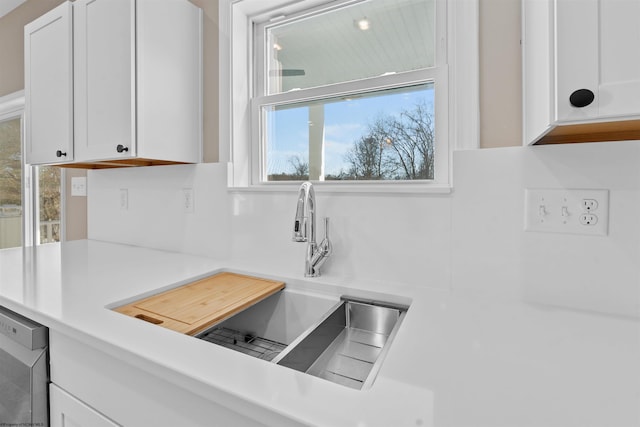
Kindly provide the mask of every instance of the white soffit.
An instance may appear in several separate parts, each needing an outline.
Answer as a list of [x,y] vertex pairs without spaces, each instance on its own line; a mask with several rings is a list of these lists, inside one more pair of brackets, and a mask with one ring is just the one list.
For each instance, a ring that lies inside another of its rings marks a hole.
[[0,0],[0,18],[12,11],[14,9],[19,6],[27,0]]

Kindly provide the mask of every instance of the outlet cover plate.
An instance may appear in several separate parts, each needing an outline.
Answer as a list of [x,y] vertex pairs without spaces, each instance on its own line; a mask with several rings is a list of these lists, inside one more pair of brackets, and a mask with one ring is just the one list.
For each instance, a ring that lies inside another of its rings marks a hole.
[[129,205],[128,196],[128,189],[124,188],[123,188],[119,190],[120,202],[120,210],[124,210],[124,211],[128,210]]
[[185,213],[194,214],[194,202],[195,204],[194,196],[194,192],[193,188],[182,188],[182,202],[183,212]]
[[546,189],[534,188],[525,190],[525,231],[607,236],[608,232],[609,198],[609,191],[605,189]]
[[71,177],[71,196],[87,196],[87,177]]

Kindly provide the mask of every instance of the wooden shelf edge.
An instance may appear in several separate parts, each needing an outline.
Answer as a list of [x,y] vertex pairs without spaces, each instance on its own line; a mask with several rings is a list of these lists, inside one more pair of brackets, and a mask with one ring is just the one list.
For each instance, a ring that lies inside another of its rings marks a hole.
[[596,123],[565,125],[558,125],[536,142],[534,145],[565,144],[572,143],[604,142],[640,140],[640,120],[627,120],[623,121],[601,122]]
[[134,158],[130,159],[125,159],[90,162],[67,163],[54,165],[63,168],[90,169],[102,169],[113,168],[134,167],[157,166],[188,164],[192,164],[193,163],[184,162],[161,160],[142,158]]

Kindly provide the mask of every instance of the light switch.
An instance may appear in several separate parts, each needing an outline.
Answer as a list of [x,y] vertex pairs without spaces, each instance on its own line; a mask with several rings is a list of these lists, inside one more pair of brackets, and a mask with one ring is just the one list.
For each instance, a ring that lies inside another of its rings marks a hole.
[[194,213],[194,192],[192,188],[182,188],[182,205],[184,213]]
[[128,189],[124,188],[120,190],[120,210],[128,210]]
[[608,220],[609,194],[608,190],[596,189],[525,189],[525,230],[535,232],[565,233],[591,235],[608,235]]
[[71,177],[71,196],[87,196],[87,187],[86,185],[87,181],[87,177]]

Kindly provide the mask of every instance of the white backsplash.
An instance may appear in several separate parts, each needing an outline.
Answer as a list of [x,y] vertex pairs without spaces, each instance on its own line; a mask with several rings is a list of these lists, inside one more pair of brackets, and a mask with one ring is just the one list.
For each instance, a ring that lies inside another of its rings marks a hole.
[[[640,316],[640,194],[640,142],[609,143],[475,150],[454,153],[454,191],[449,195],[380,195],[316,194],[319,217],[330,216],[334,254],[323,267],[323,278],[369,280],[493,294],[497,297],[630,316]],[[256,268],[302,278],[305,245],[291,242],[292,223],[297,193],[293,192],[228,192],[226,188],[227,167],[223,163],[89,171],[89,238],[250,262]],[[524,188],[602,188],[610,190],[610,220],[608,237],[524,232]],[[182,188],[194,188],[195,212],[186,214],[181,206]],[[121,188],[129,189],[129,209],[121,210],[119,196]],[[324,232],[318,221],[320,235]]]
[[[507,298],[593,311],[640,317],[640,159],[640,142],[610,142],[571,145],[520,147],[459,152],[454,155],[453,240],[452,285],[454,289],[490,292]],[[609,234],[605,236],[524,232],[524,188],[593,189],[609,189]]]
[[[95,170],[88,171],[88,238],[93,239],[223,258],[227,256],[230,236],[229,195],[222,183],[226,181],[226,166],[215,164],[200,164]],[[192,188],[194,192],[194,206],[193,213],[184,212],[182,201],[184,188]],[[128,193],[128,209],[121,208],[120,189],[126,189]]]
[[[382,196],[317,193],[317,232],[320,237],[324,234],[323,217],[330,217],[330,237],[333,247],[333,254],[322,267],[323,277],[355,278],[365,280],[406,283],[443,288],[448,286],[450,279],[450,258],[451,202],[448,197]],[[232,195],[233,227],[232,256],[237,259],[247,259],[258,265],[267,265],[289,274],[303,275],[306,244],[292,242],[293,223],[298,192],[284,193],[255,193],[239,192]]]

